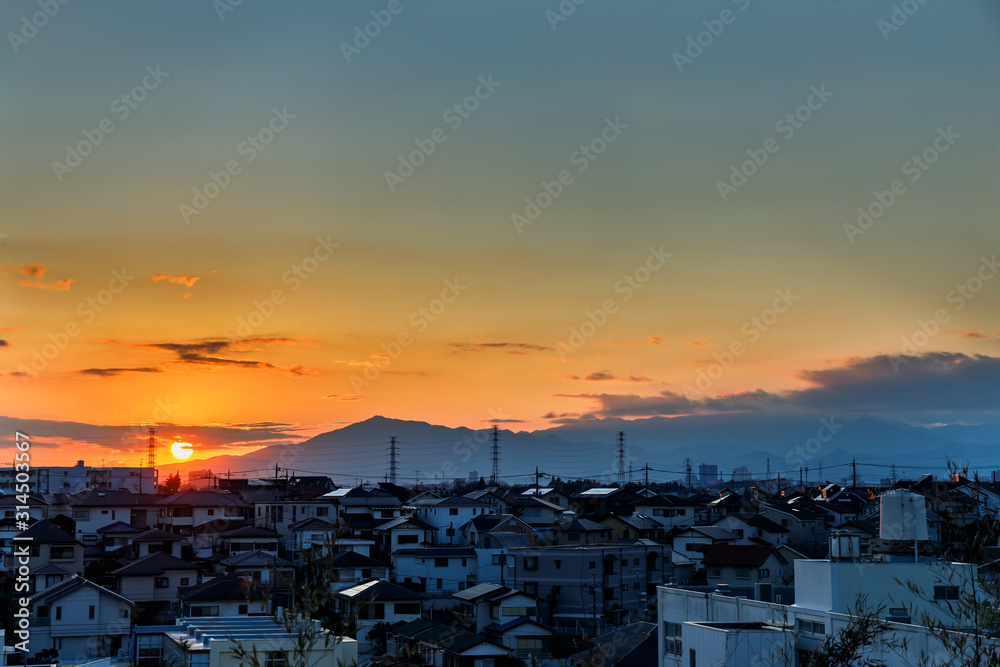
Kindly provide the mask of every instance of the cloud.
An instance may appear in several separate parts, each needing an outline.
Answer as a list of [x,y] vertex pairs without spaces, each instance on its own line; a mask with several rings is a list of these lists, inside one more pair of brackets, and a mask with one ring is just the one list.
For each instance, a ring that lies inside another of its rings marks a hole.
[[183,275],[167,275],[159,273],[152,276],[151,280],[154,282],[161,282],[165,281],[171,283],[185,286],[191,288],[201,277],[190,277]]
[[485,423],[497,423],[495,424],[504,423],[523,423],[526,421],[519,419],[508,418],[504,419],[487,419],[481,420]]
[[361,396],[354,394],[329,394],[322,397],[324,399],[342,401],[349,401],[362,400]]
[[962,331],[954,329],[942,331],[946,334],[956,335],[963,338],[991,341],[1000,341],[1000,332],[993,334],[982,333],[982,332],[971,330]]
[[610,371],[606,370],[592,372],[584,376],[574,375],[567,375],[559,376],[559,378],[576,381],[613,381],[633,383],[648,383],[653,381],[644,375],[629,372],[625,375],[617,375]]
[[324,375],[327,373],[323,369],[302,365],[297,365],[289,368],[288,370],[288,374],[293,377],[312,377]]
[[644,346],[652,346],[657,347],[669,342],[667,338],[661,335],[650,335],[643,339],[634,339],[623,342],[617,342],[609,340],[601,343],[601,345],[608,346],[623,346],[627,347]]
[[6,340],[2,339],[0,339],[0,347],[9,347],[10,343]]
[[29,279],[19,281],[19,285],[26,287],[32,287],[40,289],[48,289],[58,291],[64,291],[69,290],[75,279],[62,279],[52,282],[45,282],[41,279],[47,272],[47,268],[41,264],[34,263],[34,264],[19,265],[11,267],[0,267],[0,269],[17,271]]
[[[756,390],[709,396],[691,392],[687,396],[668,389],[652,395],[629,393],[598,393],[556,394],[557,397],[587,400],[596,404],[591,413],[599,417],[641,417],[744,412],[804,412],[820,414],[879,414],[889,417],[916,420],[938,419],[950,422],[968,420],[971,415],[985,415],[992,419],[1000,418],[996,397],[1000,395],[1000,357],[943,352],[928,352],[918,355],[899,356],[879,355],[868,358],[853,358],[836,367],[801,371],[797,377],[810,385],[806,388],[781,392]],[[567,415],[552,415],[549,419]]]
[[470,343],[450,343],[448,346],[454,348],[454,353],[457,354],[467,352],[480,352],[490,350],[500,350],[508,354],[523,355],[529,352],[536,352],[551,351],[555,348],[548,346],[518,342],[505,342],[495,343],[474,342]]
[[160,368],[152,367],[136,367],[132,368],[90,368],[78,370],[77,373],[84,375],[88,375],[102,377],[111,377],[121,375],[127,373],[157,373],[162,372]]

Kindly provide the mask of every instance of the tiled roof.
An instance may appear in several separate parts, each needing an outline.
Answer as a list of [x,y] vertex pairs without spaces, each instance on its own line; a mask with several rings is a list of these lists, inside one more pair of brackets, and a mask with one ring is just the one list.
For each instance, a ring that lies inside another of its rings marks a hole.
[[184,539],[179,536],[160,529],[149,529],[134,535],[130,538],[132,542],[151,542],[174,541],[181,541]]
[[455,547],[451,548],[440,547],[436,548],[413,548],[399,549],[392,554],[394,555],[420,557],[429,557],[433,558],[440,557],[466,557],[475,558],[477,555],[476,549],[469,547]]
[[166,570],[198,570],[197,566],[174,556],[163,552],[155,552],[111,572],[111,574],[123,576],[137,576],[162,574]]
[[703,558],[702,562],[705,567],[719,567],[726,566],[750,568],[757,568],[764,564],[774,551],[773,546],[751,545],[739,545],[717,544],[702,547]]
[[289,561],[284,559],[259,550],[255,550],[225,558],[221,562],[230,567],[288,567],[293,564]]
[[189,489],[157,501],[156,505],[177,505],[197,507],[247,507],[247,504],[234,495],[223,491]]
[[337,591],[335,596],[355,600],[371,601],[375,600],[384,601],[400,601],[423,600],[425,596],[416,592],[385,580],[373,579],[355,586]]
[[227,574],[212,579],[197,586],[180,589],[178,597],[182,602],[234,601],[259,600],[264,598],[265,587],[261,585],[252,583],[237,574]]
[[18,537],[30,537],[33,542],[41,544],[82,544],[52,521],[48,519],[41,519],[25,530],[19,533]]
[[127,523],[120,521],[116,521],[107,525],[97,529],[96,532],[100,534],[122,534],[141,533],[144,529],[137,528]]

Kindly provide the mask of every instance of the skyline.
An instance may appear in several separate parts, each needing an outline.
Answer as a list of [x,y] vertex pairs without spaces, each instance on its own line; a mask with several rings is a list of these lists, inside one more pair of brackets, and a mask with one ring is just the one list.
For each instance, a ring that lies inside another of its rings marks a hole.
[[[29,38],[19,32],[40,5],[21,1],[0,7],[0,24],[11,34],[0,67],[11,94],[0,100],[9,157],[2,164],[0,375],[6,422],[69,434],[60,449],[39,448],[37,465],[71,465],[78,459],[135,465],[145,446],[128,425],[162,421],[199,434],[191,461],[309,436],[379,414],[446,425],[534,430],[601,419],[740,414],[877,416],[917,424],[1000,424],[996,260],[1000,162],[999,15],[986,0],[922,4],[902,22],[892,2],[773,3],[739,0],[664,7],[582,5],[560,17],[557,3],[511,2],[501,7],[386,2],[363,8],[304,3],[294,15],[273,6],[64,6]],[[123,437],[62,425],[68,422],[120,428]],[[376,20],[367,42],[357,36]]]

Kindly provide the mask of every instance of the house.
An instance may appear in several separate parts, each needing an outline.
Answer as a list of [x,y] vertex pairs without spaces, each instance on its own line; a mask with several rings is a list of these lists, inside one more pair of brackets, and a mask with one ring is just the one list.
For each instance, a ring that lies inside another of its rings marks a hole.
[[759,508],[759,514],[789,530],[788,543],[794,543],[809,542],[825,529],[825,513],[812,508],[808,504],[790,503],[762,503]]
[[582,545],[605,544],[612,543],[612,529],[589,519],[575,519],[569,522],[559,525],[554,532],[551,542],[555,544],[566,545]]
[[750,585],[758,583],[766,583],[778,585],[787,583],[792,575],[792,563],[771,545],[725,544],[715,544],[702,547],[702,563],[705,568],[707,584]]
[[569,496],[551,487],[541,488],[530,487],[521,493],[521,496],[536,497],[546,501],[564,509],[569,510],[571,506]]
[[485,634],[496,643],[507,648],[514,658],[526,661],[530,664],[536,660],[551,658],[552,654],[552,642],[554,633],[552,629],[536,620],[526,616],[522,616],[511,620],[495,622],[485,627]]
[[75,574],[33,595],[28,600],[32,615],[30,648],[33,653],[54,648],[65,659],[97,658],[114,654],[127,640],[132,621],[132,613],[136,606],[132,601]]
[[188,536],[192,534],[193,528],[218,518],[223,519],[246,519],[251,506],[232,493],[221,491],[188,489],[155,502],[158,509],[157,527],[177,535]]
[[359,583],[373,578],[384,579],[388,577],[389,566],[383,562],[353,551],[346,551],[334,555],[323,565],[331,572],[331,581],[339,583]]
[[224,518],[216,518],[210,521],[194,526],[187,538],[190,542],[195,555],[200,558],[211,558],[222,553],[223,535],[235,529],[252,525],[252,522],[246,519]]
[[698,514],[703,508],[702,504],[671,494],[660,494],[636,500],[632,505],[634,512],[648,517],[669,529],[678,526],[687,526],[694,525]]
[[565,509],[540,498],[529,496],[521,496],[514,499],[511,505],[511,512],[536,529],[548,528],[562,522]]
[[130,558],[140,558],[156,552],[167,553],[180,558],[184,539],[179,535],[158,529],[149,529],[135,534],[127,534],[124,539],[128,542],[126,552]]
[[509,650],[481,635],[466,631],[455,625],[446,625],[429,619],[418,619],[410,622],[395,624],[389,628],[387,647],[389,654],[396,658],[414,656],[420,664],[454,667],[484,667],[488,665],[503,667],[508,665]]
[[655,540],[664,538],[666,530],[662,524],[645,515],[638,513],[634,513],[630,515],[608,515],[598,522],[611,530],[610,541],[615,542],[619,540],[650,539]]
[[426,548],[400,549],[392,553],[393,574],[392,580],[420,592],[443,598],[478,583],[478,563],[476,549],[468,547],[424,547]]
[[[581,667],[595,665],[606,667],[627,667],[655,665],[658,657],[657,627],[655,623],[637,622],[616,630],[602,634],[587,642],[590,646],[585,650],[569,656],[570,667]],[[730,666],[723,661],[720,665]]]
[[252,551],[262,551],[276,556],[278,552],[279,533],[273,530],[256,526],[242,526],[220,534],[219,538],[221,545],[220,554],[225,555],[237,555],[241,553]]
[[789,542],[788,538],[791,531],[772,520],[758,514],[734,514],[729,514],[713,523],[712,525],[733,533],[738,537],[737,544],[758,544],[762,542],[776,546]]
[[337,517],[335,506],[327,496],[331,491],[317,497],[311,496],[297,496],[279,489],[247,489],[240,492],[240,497],[250,505],[249,516],[256,526],[277,531],[283,539],[292,539],[291,525],[312,518],[335,522]]
[[16,536],[4,561],[5,566],[8,571],[26,566],[30,573],[38,573],[45,565],[54,565],[69,572],[82,576],[84,572],[84,546],[50,519],[44,519],[36,522]]
[[453,545],[461,543],[460,528],[477,516],[492,513],[489,505],[482,501],[462,496],[454,496],[419,506],[418,516],[434,528],[435,532],[432,536],[432,543],[439,545]]
[[721,517],[734,513],[747,512],[754,509],[747,500],[740,495],[728,489],[723,489],[720,493],[719,497],[706,504],[711,519],[715,519]]
[[180,589],[178,595],[182,616],[191,618],[202,617],[229,617],[268,613],[266,587],[261,584],[256,584],[235,573],[228,573],[213,578],[200,584]]
[[504,580],[508,586],[514,587],[539,600],[546,607],[542,617],[561,634],[574,635],[587,634],[591,636],[610,625],[618,625],[638,619],[645,607],[645,601],[655,590],[656,585],[667,580],[671,575],[670,548],[663,546],[637,545],[554,546],[509,549]]
[[372,639],[367,635],[377,625],[412,621],[421,618],[423,595],[388,581],[373,579],[357,585],[333,592],[338,611],[350,618],[356,623],[359,655],[366,656],[372,651]]
[[109,573],[118,579],[117,591],[122,595],[149,608],[162,611],[177,603],[177,588],[190,586],[198,581],[198,567],[190,563],[165,552],[153,552]]
[[460,527],[464,544],[478,545],[482,535],[488,533],[515,533],[522,536],[531,544],[536,540],[533,527],[520,518],[510,514],[485,514],[476,517]]
[[459,601],[462,613],[468,620],[468,629],[481,634],[488,625],[497,623],[501,624],[524,617],[538,621],[538,601],[518,590],[496,583],[483,583],[452,594],[453,598]]
[[466,497],[485,502],[495,514],[503,514],[510,513],[511,501],[503,490],[496,488],[475,491],[465,494]]
[[406,548],[418,545],[429,545],[436,530],[433,526],[415,516],[402,516],[380,524],[376,526],[375,531],[380,554],[388,554],[400,548]]
[[334,543],[338,533],[338,526],[325,519],[312,517],[295,522],[288,526],[297,550],[308,550],[316,548],[326,551],[325,547]]
[[76,537],[86,544],[96,544],[99,540],[99,529],[115,522],[120,521],[144,530],[154,525],[156,514],[155,504],[157,497],[151,494],[140,494],[122,489],[90,489],[67,495],[65,500],[69,515],[76,521]]
[[639,495],[630,489],[613,487],[598,487],[573,495],[570,500],[571,506],[576,512],[578,516],[596,518],[616,513],[628,513],[633,503],[640,499]]
[[252,582],[265,584],[275,588],[287,588],[294,580],[293,564],[289,561],[269,553],[258,550],[243,552],[220,560],[227,572],[234,572]]
[[672,540],[673,550],[680,553],[695,563],[695,568],[700,567],[703,547],[715,544],[735,544],[739,537],[735,533],[716,526],[697,526],[684,529],[674,535]]
[[170,664],[212,667],[226,667],[243,664],[235,650],[240,646],[255,653],[258,664],[268,667],[277,667],[287,664],[283,655],[295,655],[301,637],[316,638],[303,649],[306,654],[298,657],[304,664],[317,667],[331,667],[358,664],[358,643],[351,638],[332,635],[321,627],[318,621],[311,619],[276,618],[268,616],[236,617],[204,617],[179,619],[176,625],[136,626],[129,641],[128,654],[131,664],[137,667],[159,667]]

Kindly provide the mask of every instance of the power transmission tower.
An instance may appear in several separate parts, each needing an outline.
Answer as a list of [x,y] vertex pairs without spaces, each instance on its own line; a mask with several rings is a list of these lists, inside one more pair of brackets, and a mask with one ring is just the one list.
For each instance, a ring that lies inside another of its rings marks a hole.
[[684,460],[686,480],[686,484],[688,489],[693,489],[692,478],[693,474],[692,467],[692,463],[690,458],[685,458]]
[[617,451],[618,471],[618,482],[620,486],[624,486],[626,479],[626,471],[625,464],[626,460],[625,445],[625,431],[619,431],[617,437],[618,447]]
[[392,436],[390,439],[389,448],[389,462],[388,481],[395,485],[397,481],[398,463],[398,445],[396,436]]
[[492,469],[490,480],[491,486],[497,486],[500,475],[500,461],[501,457],[500,446],[500,437],[498,428],[495,424],[492,429],[491,438],[491,452],[490,454]]
[[153,427],[149,427],[147,431],[147,467],[151,469],[155,468],[156,448],[156,440],[157,430]]

